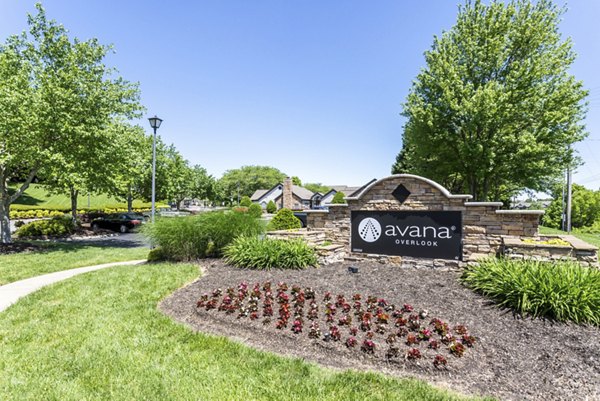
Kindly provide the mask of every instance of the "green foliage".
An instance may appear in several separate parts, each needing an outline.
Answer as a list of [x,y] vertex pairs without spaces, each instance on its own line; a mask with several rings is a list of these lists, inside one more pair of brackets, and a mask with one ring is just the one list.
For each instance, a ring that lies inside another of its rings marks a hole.
[[[28,17],[29,30],[21,35],[9,37],[0,48],[0,106],[0,148],[2,152],[0,159],[0,242],[11,242],[7,216],[11,204],[21,196],[35,177],[41,178],[55,190],[70,194],[73,201],[70,206],[75,212],[78,192],[93,192],[113,186],[113,164],[119,154],[113,132],[107,128],[113,120],[139,117],[142,107],[139,101],[140,94],[138,86],[116,76],[115,71],[104,64],[105,57],[111,50],[109,46],[102,45],[95,39],[84,41],[71,37],[63,26],[52,20],[48,20],[42,5],[37,3],[37,13]],[[24,182],[17,190],[9,194],[7,182],[16,178],[23,178]]]
[[324,195],[325,194],[331,190],[331,187],[326,186],[321,184],[322,183],[304,183],[303,187],[315,193],[320,193]]
[[298,186],[302,186],[302,183],[300,178],[296,176],[292,176],[291,178],[292,180],[292,184]]
[[226,171],[223,176],[219,181],[218,185],[221,198],[226,201],[232,199],[237,199],[237,195],[244,196],[251,196],[257,189],[269,189],[286,179],[286,175],[276,168],[267,166],[243,166],[243,167]]
[[300,220],[296,217],[294,215],[292,211],[286,208],[281,208],[269,223],[267,227],[267,231],[285,230],[302,228],[302,224]]
[[160,247],[153,248],[155,249],[150,250],[147,257],[147,261],[150,262],[155,262],[164,261],[168,259],[163,251]]
[[247,213],[229,211],[231,212],[207,212],[195,216],[160,218],[153,224],[146,224],[142,231],[151,241],[155,245],[160,247],[165,258],[169,260],[186,261],[207,257],[215,257],[220,256],[223,248],[238,236],[245,235],[258,235],[264,231],[263,225],[259,220]]
[[267,205],[266,208],[267,213],[271,214],[276,212],[277,211],[277,207],[274,201],[272,200],[270,200]]
[[291,240],[287,240],[266,238],[262,239],[255,236],[253,237],[239,237],[224,249],[224,256],[227,262],[237,267],[243,268],[262,269],[280,268],[285,269],[302,269],[311,266],[316,266],[317,262],[316,252],[301,239]]
[[262,208],[259,204],[253,203],[248,207],[248,213],[252,216],[256,218],[260,218],[262,216],[262,212],[263,212]]
[[487,259],[474,266],[467,269],[462,276],[462,280],[466,285],[474,290],[495,300],[499,306],[511,308],[522,314],[537,317],[544,317],[564,322],[569,321],[582,324],[591,324],[600,326],[600,270],[581,266],[571,262],[559,262],[521,261],[505,259]]
[[68,217],[56,217],[49,220],[37,220],[24,225],[16,231],[15,235],[19,237],[57,236],[62,236],[71,234],[75,231],[75,226],[71,218],[67,216]]
[[586,135],[582,122],[585,116],[585,99],[587,92],[569,72],[575,59],[571,39],[561,40],[559,25],[562,12],[549,0],[541,0],[534,3],[526,0],[492,1],[487,5],[479,0],[474,0],[460,7],[456,23],[450,30],[435,38],[431,49],[425,53],[426,66],[415,80],[403,108],[403,114],[407,119],[404,129],[402,149],[393,168],[394,172],[408,172],[425,176],[438,182],[456,193],[469,193],[478,201],[501,199],[525,188],[544,190],[551,178],[560,176],[566,165],[574,163],[572,144],[582,140]]
[[246,207],[250,207],[252,204],[252,202],[249,196],[245,195],[241,198],[239,205],[240,206]]
[[344,204],[346,203],[345,198],[345,194],[342,192],[336,192],[331,202],[333,204]]
[[[571,220],[573,228],[581,228],[586,227],[591,228],[596,222],[596,225],[600,224],[600,191],[593,191],[577,184],[573,184],[572,191],[572,199]],[[556,196],[547,209],[543,217],[543,225],[554,228],[561,228],[561,219],[563,202],[562,201],[562,191],[555,191]]]

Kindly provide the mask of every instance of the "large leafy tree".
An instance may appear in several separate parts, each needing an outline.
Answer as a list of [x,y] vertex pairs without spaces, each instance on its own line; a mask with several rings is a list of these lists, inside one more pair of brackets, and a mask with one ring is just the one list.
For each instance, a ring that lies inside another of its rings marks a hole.
[[[571,219],[572,227],[576,228],[589,227],[600,221],[600,191],[594,191],[577,184],[573,184],[572,191],[572,202]],[[561,228],[562,219],[565,205],[564,204],[562,189],[560,186],[556,186],[553,192],[553,200],[547,209],[543,217],[543,225],[556,228]]]
[[460,7],[456,24],[447,32],[435,38],[432,48],[425,53],[426,65],[414,82],[403,108],[403,115],[407,117],[403,138],[403,147],[393,168],[394,173],[414,173],[436,180],[456,192],[471,193],[476,200],[500,199],[525,188],[540,190],[574,160],[570,145],[586,137],[582,123],[585,114],[584,99],[587,93],[582,86],[568,71],[575,58],[570,39],[562,40],[558,26],[562,11],[549,0],[540,0],[534,4],[525,0],[515,0],[507,2],[493,1],[487,5],[475,0]]
[[243,166],[243,167],[226,171],[223,176],[219,181],[219,185],[222,196],[227,200],[233,198],[237,199],[238,193],[240,197],[245,195],[250,197],[257,189],[269,189],[278,183],[282,182],[287,176],[276,168],[267,166]]
[[152,137],[145,134],[144,130],[138,125],[133,126],[125,122],[116,121],[111,125],[110,129],[116,131],[116,161],[112,166],[116,174],[115,183],[109,191],[110,193],[118,198],[125,199],[127,203],[128,209],[131,212],[133,208],[133,200],[137,198],[144,198],[151,193]]
[[[56,185],[73,192],[82,188],[89,189],[91,170],[101,167],[90,158],[106,152],[111,143],[105,134],[108,123],[116,116],[134,117],[140,109],[138,87],[118,78],[113,78],[114,71],[106,68],[102,61],[110,48],[101,45],[94,39],[87,41],[71,40],[63,26],[48,20],[41,5],[37,4],[37,14],[28,16],[29,32],[8,38],[5,44],[0,47],[0,121],[0,243],[10,242],[9,213],[10,204],[23,194],[33,179],[38,175],[50,177]],[[8,189],[8,181],[15,176],[24,177],[24,182],[11,194]],[[78,173],[71,179],[68,175]]]

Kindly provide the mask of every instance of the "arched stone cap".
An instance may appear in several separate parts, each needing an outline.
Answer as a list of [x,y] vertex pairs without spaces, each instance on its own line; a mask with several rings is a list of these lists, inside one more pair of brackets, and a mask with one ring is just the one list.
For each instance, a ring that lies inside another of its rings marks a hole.
[[472,195],[454,195],[450,193],[447,189],[438,183],[434,181],[420,176],[409,174],[396,174],[378,180],[372,183],[368,186],[360,193],[353,197],[346,197],[345,200],[359,200],[366,194],[375,186],[385,181],[394,179],[403,178],[418,180],[428,184],[436,189],[442,193],[446,198],[451,199],[463,199],[465,200],[472,199]]

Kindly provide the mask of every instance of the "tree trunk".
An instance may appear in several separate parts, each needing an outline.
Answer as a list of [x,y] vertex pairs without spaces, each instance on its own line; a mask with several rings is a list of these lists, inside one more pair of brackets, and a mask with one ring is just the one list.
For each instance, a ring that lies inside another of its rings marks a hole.
[[129,213],[131,213],[133,211],[133,207],[132,205],[133,201],[133,197],[131,192],[130,190],[127,196],[127,208]]
[[73,223],[76,223],[77,219],[77,199],[79,191],[74,189],[73,187],[70,188],[71,210],[71,211]]
[[[8,244],[12,242],[10,226],[10,217],[9,213],[10,205],[5,199],[4,196],[0,196],[0,243],[4,244]],[[6,189],[2,188],[0,190],[4,191]]]

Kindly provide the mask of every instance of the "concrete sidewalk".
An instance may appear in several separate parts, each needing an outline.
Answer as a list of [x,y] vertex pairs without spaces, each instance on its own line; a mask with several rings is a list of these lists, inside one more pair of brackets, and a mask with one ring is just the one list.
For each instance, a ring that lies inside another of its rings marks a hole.
[[146,260],[133,260],[135,261],[117,262],[78,268],[51,273],[30,278],[14,282],[0,287],[0,312],[2,312],[19,299],[34,292],[43,287],[69,278],[80,274],[93,271],[120,265],[138,265],[146,262]]

